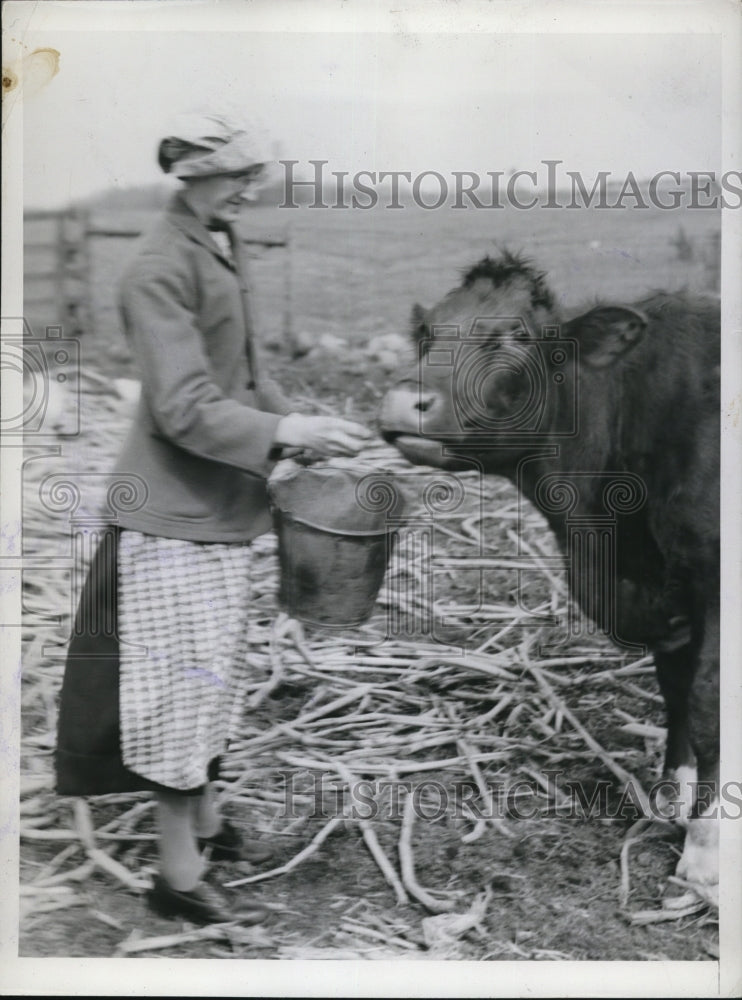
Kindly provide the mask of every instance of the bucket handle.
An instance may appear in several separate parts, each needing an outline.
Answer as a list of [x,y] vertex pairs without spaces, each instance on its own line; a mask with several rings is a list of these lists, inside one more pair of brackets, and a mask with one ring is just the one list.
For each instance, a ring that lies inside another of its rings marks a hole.
[[339,536],[362,537],[369,537],[385,535],[389,535],[398,530],[399,525],[394,525],[390,527],[371,530],[336,529],[317,524],[303,518],[298,517],[284,510],[270,502],[270,508],[273,513],[277,513],[284,519],[313,529],[328,534]]

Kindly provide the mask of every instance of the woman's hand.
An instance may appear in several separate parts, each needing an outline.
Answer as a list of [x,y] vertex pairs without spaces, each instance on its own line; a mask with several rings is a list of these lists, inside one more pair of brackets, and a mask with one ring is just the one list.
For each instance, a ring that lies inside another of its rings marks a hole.
[[345,456],[356,456],[374,437],[374,433],[361,425],[341,418],[303,415],[296,413],[291,413],[281,419],[277,427],[274,439],[276,445],[308,449],[324,457]]

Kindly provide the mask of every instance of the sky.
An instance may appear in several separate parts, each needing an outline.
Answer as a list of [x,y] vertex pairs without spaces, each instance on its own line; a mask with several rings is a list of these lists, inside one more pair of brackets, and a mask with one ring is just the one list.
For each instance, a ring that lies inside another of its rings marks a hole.
[[177,112],[221,108],[260,119],[273,138],[278,156],[299,160],[326,159],[334,170],[408,170],[414,175],[424,171],[535,169],[543,158],[562,159],[566,168],[591,175],[600,170],[646,178],[661,170],[721,170],[721,62],[718,36],[710,34],[516,33],[499,30],[495,19],[476,32],[305,31],[310,17],[290,31],[254,31],[244,18],[238,30],[222,31],[216,7],[209,32],[179,30],[183,19],[170,17],[166,30],[114,30],[110,25],[99,30],[35,31],[24,36],[25,52],[48,45],[60,51],[59,73],[33,93],[29,89],[18,109],[23,115],[25,204],[36,207],[58,205],[108,187],[161,181],[154,157],[156,146]]

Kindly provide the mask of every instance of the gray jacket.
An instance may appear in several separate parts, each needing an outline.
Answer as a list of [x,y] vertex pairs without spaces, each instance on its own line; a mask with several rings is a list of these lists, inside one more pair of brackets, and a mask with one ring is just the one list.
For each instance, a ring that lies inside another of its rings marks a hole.
[[265,481],[280,454],[273,444],[276,425],[291,408],[274,385],[261,376],[254,351],[247,276],[239,255],[236,269],[180,195],[176,195],[124,274],[120,294],[124,329],[142,373],[142,394],[133,424],[115,467],[118,475],[133,474],[145,482],[146,496],[140,508],[118,515],[121,526],[151,534],[207,542],[247,541],[271,527]]

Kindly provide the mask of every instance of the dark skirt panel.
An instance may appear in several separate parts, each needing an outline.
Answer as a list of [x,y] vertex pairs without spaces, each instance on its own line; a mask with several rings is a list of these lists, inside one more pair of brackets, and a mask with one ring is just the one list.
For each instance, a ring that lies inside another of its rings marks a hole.
[[[62,795],[81,796],[163,789],[163,787],[136,774],[125,766],[121,757],[119,699],[119,645],[117,621],[118,589],[117,571],[118,529],[112,527],[102,540],[92,560],[81,596],[68,652],[61,694],[56,755],[56,791]],[[219,758],[210,764],[209,779],[214,780],[219,774]],[[185,791],[179,794],[199,794],[201,787]]]

